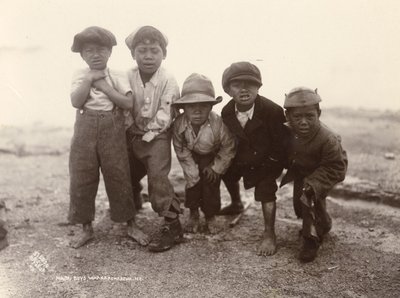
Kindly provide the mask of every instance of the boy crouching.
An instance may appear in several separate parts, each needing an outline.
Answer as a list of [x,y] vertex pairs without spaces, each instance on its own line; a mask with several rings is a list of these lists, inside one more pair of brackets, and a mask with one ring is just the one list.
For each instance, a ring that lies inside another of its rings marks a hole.
[[342,149],[340,136],[334,133],[319,120],[321,113],[319,103],[321,99],[316,90],[300,87],[291,90],[285,99],[284,106],[289,127],[292,133],[289,149],[289,168],[282,180],[281,186],[294,180],[293,202],[296,215],[303,220],[302,232],[303,244],[298,258],[304,262],[309,262],[315,259],[324,235],[328,233],[332,226],[332,221],[326,209],[326,197],[334,185],[344,180],[347,169],[347,159],[346,152]]
[[208,230],[212,233],[218,232],[215,222],[215,215],[220,211],[220,187],[221,175],[226,172],[235,154],[235,139],[223,122],[221,117],[212,111],[212,106],[222,101],[221,97],[216,98],[212,82],[205,76],[198,74],[192,74],[183,82],[182,97],[173,103],[177,108],[183,108],[184,113],[178,116],[173,125],[173,143],[177,157],[182,167],[186,181],[186,194],[185,207],[190,208],[190,217],[185,231],[196,233],[199,228],[199,207],[204,214]]

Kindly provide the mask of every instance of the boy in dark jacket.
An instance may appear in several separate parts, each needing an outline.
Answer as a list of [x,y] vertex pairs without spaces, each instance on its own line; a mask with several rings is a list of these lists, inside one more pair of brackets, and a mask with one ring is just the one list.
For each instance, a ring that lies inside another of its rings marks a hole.
[[244,186],[247,189],[255,187],[255,200],[261,202],[263,212],[265,228],[262,241],[258,249],[258,255],[266,256],[276,253],[276,238],[274,224],[275,224],[277,179],[283,171],[284,152],[286,135],[285,118],[282,108],[267,98],[258,95],[258,91],[262,84],[260,71],[256,66],[248,62],[238,62],[233,64],[224,71],[222,79],[223,90],[233,98],[222,110],[223,121],[235,136],[237,144],[237,152],[232,164],[223,178],[225,184],[231,196],[232,203],[221,210],[220,215],[240,213],[244,208],[240,198],[239,181],[243,176]]
[[332,224],[331,219],[326,209],[326,197],[334,185],[344,180],[348,164],[346,153],[342,148],[339,136],[334,133],[319,120],[321,113],[319,103],[321,99],[316,90],[302,87],[292,89],[285,99],[284,105],[289,126],[292,134],[290,139],[289,152],[289,168],[282,180],[281,186],[294,180],[293,201],[296,215],[303,220],[302,234],[303,238],[303,244],[298,258],[304,262],[309,262],[314,260],[324,235],[330,231]]

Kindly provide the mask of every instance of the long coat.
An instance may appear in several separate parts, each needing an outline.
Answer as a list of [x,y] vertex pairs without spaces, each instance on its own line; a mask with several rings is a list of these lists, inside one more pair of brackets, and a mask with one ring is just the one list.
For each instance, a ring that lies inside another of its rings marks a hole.
[[303,180],[303,184],[308,183],[313,189],[317,200],[325,198],[334,185],[344,180],[347,169],[348,161],[347,156],[341,145],[341,138],[330,130],[327,126],[321,123],[319,128],[313,135],[306,139],[298,138],[293,134],[291,138],[289,149],[289,168],[286,174],[282,179],[281,186],[294,180]]

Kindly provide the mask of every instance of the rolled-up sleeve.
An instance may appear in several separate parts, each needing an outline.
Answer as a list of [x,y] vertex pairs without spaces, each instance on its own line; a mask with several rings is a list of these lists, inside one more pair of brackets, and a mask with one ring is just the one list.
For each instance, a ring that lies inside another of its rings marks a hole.
[[165,84],[161,93],[159,106],[157,111],[153,119],[146,125],[149,130],[159,130],[160,133],[168,129],[172,122],[175,113],[171,105],[180,96],[178,83],[173,77],[169,77]]

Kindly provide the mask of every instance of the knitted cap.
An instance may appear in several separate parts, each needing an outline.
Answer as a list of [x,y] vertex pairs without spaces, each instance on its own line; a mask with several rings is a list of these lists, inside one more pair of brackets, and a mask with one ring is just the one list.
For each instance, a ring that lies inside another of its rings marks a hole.
[[215,98],[215,93],[214,88],[210,79],[203,75],[194,73],[187,78],[183,84],[181,95],[181,98],[178,99],[172,104],[180,107],[185,104],[197,103],[201,103],[205,102],[213,104],[213,105],[222,102],[222,96]]
[[296,87],[289,92],[289,94],[285,94],[284,108],[301,107],[307,106],[311,106],[317,104],[322,101],[317,91],[317,89],[313,90],[309,88],[305,87]]
[[225,92],[228,92],[229,88],[229,83],[234,80],[239,80],[250,81],[255,83],[261,87],[262,85],[262,80],[260,70],[254,65],[248,62],[237,62],[230,65],[224,72],[222,78],[222,85]]
[[114,34],[107,30],[103,28],[96,26],[92,26],[85,29],[79,33],[74,36],[73,44],[71,48],[72,52],[81,52],[83,44],[88,42],[92,42],[111,48],[117,44]]

